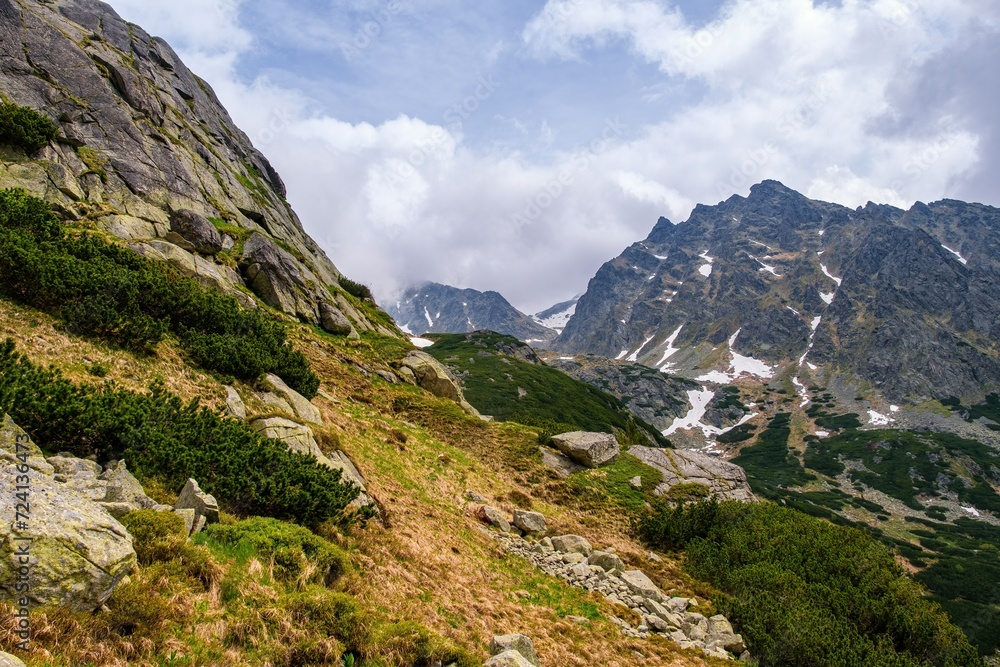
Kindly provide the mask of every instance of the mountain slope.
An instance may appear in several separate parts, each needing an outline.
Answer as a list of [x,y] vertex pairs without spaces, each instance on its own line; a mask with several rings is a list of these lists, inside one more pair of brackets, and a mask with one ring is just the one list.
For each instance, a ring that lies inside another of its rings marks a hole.
[[554,347],[560,351],[634,358],[647,365],[697,377],[714,370],[734,376],[743,371],[767,380],[781,364],[800,366],[822,365],[875,385],[889,400],[960,397],[983,398],[984,388],[1000,382],[1000,349],[996,344],[1000,314],[1000,257],[995,252],[1000,242],[1000,211],[987,206],[950,201],[916,205],[909,211],[871,204],[855,210],[809,199],[771,180],[753,187],[748,198],[736,196],[713,207],[698,205],[687,222],[677,225],[661,218],[645,241],[634,244],[598,271]]
[[404,330],[414,333],[467,333],[478,330],[488,330],[512,336],[519,340],[537,342],[551,339],[556,335],[555,331],[540,324],[516,309],[501,295],[495,291],[481,292],[471,289],[462,289],[436,283],[429,283],[409,288],[396,301],[386,305],[386,310]]
[[[12,146],[0,151],[0,188],[21,187],[47,200],[64,219],[88,225],[129,242],[143,254],[168,261],[185,274],[235,295],[254,293],[266,304],[307,323],[331,323],[337,309],[363,331],[383,327],[384,333],[396,335],[387,319],[367,316],[345,298],[341,273],[306,232],[285,199],[285,185],[267,160],[233,122],[208,84],[190,72],[167,43],[122,20],[109,5],[91,0],[62,0],[44,3],[31,0],[0,0],[0,93],[4,101],[37,109],[59,126],[58,140],[30,155]],[[210,253],[186,236],[177,214],[184,210],[197,215],[204,235],[213,236],[206,219],[217,227],[217,244]]]

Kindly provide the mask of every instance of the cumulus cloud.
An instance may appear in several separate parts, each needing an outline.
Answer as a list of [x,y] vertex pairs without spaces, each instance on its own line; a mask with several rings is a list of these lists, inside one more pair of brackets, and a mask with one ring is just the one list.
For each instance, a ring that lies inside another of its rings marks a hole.
[[[276,70],[240,76],[237,65],[253,52],[256,30],[241,24],[241,1],[199,0],[197,13],[186,0],[164,5],[112,0],[125,17],[166,36],[198,72],[199,63],[236,120],[279,169],[306,228],[346,274],[371,284],[383,298],[412,281],[429,280],[501,292],[525,311],[534,312],[582,291],[600,264],[646,234],[661,214],[681,222],[696,202],[716,203],[765,178],[775,178],[813,197],[856,206],[871,200],[898,205],[973,192],[998,201],[984,170],[997,159],[997,74],[980,59],[995,52],[998,10],[984,0],[849,0],[837,4],[802,0],[733,0],[705,25],[688,21],[677,5],[659,0],[550,0],[522,26],[521,46],[490,50],[489,62],[522,58],[527,69],[561,63],[586,64],[624,49],[635,62],[650,65],[654,75],[633,98],[622,100],[622,111],[638,101],[664,107],[652,121],[632,127],[611,115],[579,121],[586,129],[567,144],[558,141],[562,128],[546,117],[533,122],[518,114],[496,115],[495,127],[543,129],[512,133],[522,140],[493,146],[467,134],[488,115],[489,91],[440,104],[432,118],[394,112],[375,122],[349,122],[326,111],[316,88]],[[679,82],[695,92],[683,96],[649,91]],[[955,76],[952,67],[976,67],[973,76]],[[471,100],[460,116],[446,111]],[[529,107],[534,99],[514,100]]]

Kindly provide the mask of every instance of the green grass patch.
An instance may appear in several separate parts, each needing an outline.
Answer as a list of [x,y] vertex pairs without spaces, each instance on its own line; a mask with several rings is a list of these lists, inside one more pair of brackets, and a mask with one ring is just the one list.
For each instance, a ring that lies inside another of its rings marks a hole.
[[513,421],[539,428],[548,435],[577,430],[613,433],[618,431],[633,432],[632,421],[652,440],[665,446],[667,442],[655,428],[633,416],[620,400],[586,383],[576,380],[549,366],[531,363],[515,356],[518,349],[526,346],[512,337],[490,332],[470,334],[443,334],[435,337],[436,343],[425,350],[441,362],[453,368],[462,380],[466,399],[483,414],[490,415],[501,421]]

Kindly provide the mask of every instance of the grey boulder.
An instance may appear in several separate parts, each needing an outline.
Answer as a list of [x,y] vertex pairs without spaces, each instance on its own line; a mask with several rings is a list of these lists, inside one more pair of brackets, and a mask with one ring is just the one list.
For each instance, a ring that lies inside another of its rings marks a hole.
[[[23,431],[6,415],[0,431],[0,510],[6,516],[14,518],[18,476],[22,477],[20,485],[30,487],[30,511],[23,522],[7,521],[0,523],[0,601],[11,602],[25,596],[34,604],[54,604],[78,611],[92,611],[105,603],[117,585],[137,563],[130,534],[121,524],[98,504],[66,485],[56,481],[53,467],[44,461],[38,448]],[[18,592],[16,588],[22,565],[19,551],[26,545],[32,561],[30,573],[32,586],[29,593]],[[28,455],[26,464],[17,459],[18,446]]]
[[170,230],[190,244],[195,251],[204,254],[213,255],[223,250],[223,240],[221,234],[207,218],[191,210],[184,209],[172,212],[170,218]]
[[490,646],[490,654],[493,656],[498,656],[511,651],[516,652],[530,664],[539,667],[540,663],[531,639],[524,635],[516,634],[493,636]]
[[621,450],[614,434],[597,433],[578,431],[553,436],[551,440],[553,446],[579,464],[592,469],[613,462],[618,456]]
[[514,525],[518,528],[526,533],[544,533],[546,530],[546,521],[544,515],[536,512],[521,510],[515,510],[513,513]]

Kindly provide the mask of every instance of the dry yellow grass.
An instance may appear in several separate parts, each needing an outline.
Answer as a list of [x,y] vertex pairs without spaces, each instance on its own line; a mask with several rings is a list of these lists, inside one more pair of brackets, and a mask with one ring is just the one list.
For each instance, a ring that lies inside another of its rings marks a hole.
[[[291,336],[322,379],[323,397],[315,399],[327,423],[317,432],[326,447],[340,446],[354,459],[385,511],[386,520],[335,538],[351,552],[356,571],[343,584],[364,606],[388,620],[415,620],[484,658],[491,635],[518,631],[532,637],[544,665],[611,665],[690,666],[722,663],[659,638],[640,640],[625,638],[607,618],[617,612],[600,597],[541,574],[526,561],[507,555],[469,513],[464,491],[475,490],[506,511],[512,511],[511,491],[527,495],[533,508],[547,515],[552,533],[579,533],[600,547],[614,546],[629,565],[643,569],[667,591],[705,593],[683,575],[675,561],[651,562],[644,547],[628,535],[628,520],[612,505],[573,502],[567,484],[541,466],[534,431],[517,425],[485,423],[465,415],[454,405],[411,386],[389,384],[371,372],[391,368],[393,343],[382,349],[377,341],[354,343],[317,334],[305,327],[296,327]],[[188,400],[199,396],[206,405],[222,405],[223,387],[216,379],[187,365],[175,345],[161,344],[156,357],[142,358],[61,332],[54,319],[0,300],[0,334],[13,337],[33,361],[60,368],[75,382],[99,382],[87,369],[94,363],[107,364],[107,376],[124,388],[140,391],[159,375],[169,390]],[[99,665],[158,664],[136,657],[149,653],[143,638],[91,636],[91,628],[76,615],[54,612],[35,616],[35,650],[27,659],[32,667],[94,663]],[[162,591],[176,618],[185,619],[167,647],[187,656],[191,643],[222,645],[228,635],[261,631],[236,625],[224,615],[217,584],[208,590]],[[259,601],[264,614],[276,591],[251,582],[239,589],[242,595]],[[288,618],[272,618],[268,625],[281,631],[260,641],[292,641],[295,635]],[[238,650],[226,649],[204,665],[250,665]],[[589,616],[594,620],[584,626],[565,619],[566,615]]]

